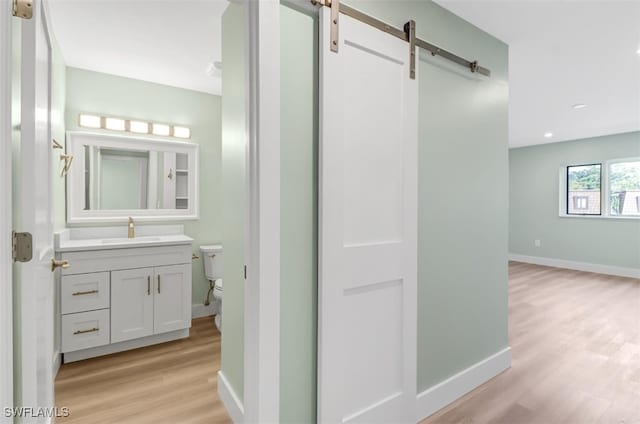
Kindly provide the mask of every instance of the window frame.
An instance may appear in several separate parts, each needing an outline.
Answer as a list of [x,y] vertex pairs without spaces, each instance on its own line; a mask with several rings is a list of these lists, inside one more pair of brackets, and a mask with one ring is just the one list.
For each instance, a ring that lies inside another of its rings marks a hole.
[[[559,218],[593,219],[635,220],[640,220],[640,215],[612,215],[610,209],[611,203],[609,181],[610,167],[614,164],[619,163],[640,161],[640,156],[627,157],[591,162],[590,161],[566,163],[561,166],[559,170]],[[584,214],[568,213],[569,192],[568,187],[568,173],[569,167],[584,166],[592,166],[595,165],[600,165],[601,180],[600,194],[601,192],[601,207],[600,214]]]
[[[603,199],[604,195],[603,184],[603,166],[606,166],[601,162],[596,163],[590,163],[574,165],[567,165],[564,167],[566,172],[565,179],[564,189],[565,193],[565,214],[568,216],[585,216],[598,217],[603,216]],[[569,213],[569,169],[575,167],[590,167],[593,166],[600,166],[600,208],[599,213]]]

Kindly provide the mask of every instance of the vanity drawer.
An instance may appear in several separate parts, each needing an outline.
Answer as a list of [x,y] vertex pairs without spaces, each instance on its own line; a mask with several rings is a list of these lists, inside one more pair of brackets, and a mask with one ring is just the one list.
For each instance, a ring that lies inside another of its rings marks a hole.
[[64,315],[62,317],[62,352],[65,353],[110,344],[110,311],[106,309],[95,311]]
[[110,272],[102,272],[100,273],[79,274],[66,276],[62,276],[61,281],[61,313],[66,314],[96,310],[110,307]]

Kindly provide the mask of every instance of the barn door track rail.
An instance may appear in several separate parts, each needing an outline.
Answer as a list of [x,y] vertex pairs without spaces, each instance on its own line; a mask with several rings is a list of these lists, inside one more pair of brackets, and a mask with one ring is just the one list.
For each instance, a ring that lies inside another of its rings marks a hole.
[[411,79],[415,79],[415,66],[416,62],[415,51],[416,47],[425,49],[430,52],[432,56],[439,56],[467,68],[470,72],[479,74],[490,77],[492,72],[488,69],[478,65],[478,61],[470,61],[446,50],[416,37],[415,35],[416,27],[415,21],[411,20],[405,24],[403,29],[399,29],[373,17],[346,5],[340,3],[340,0],[310,0],[312,4],[331,8],[331,28],[330,32],[331,42],[330,46],[332,52],[338,52],[339,38],[339,15],[341,13],[378,29],[392,35],[409,43],[410,51],[410,74]]

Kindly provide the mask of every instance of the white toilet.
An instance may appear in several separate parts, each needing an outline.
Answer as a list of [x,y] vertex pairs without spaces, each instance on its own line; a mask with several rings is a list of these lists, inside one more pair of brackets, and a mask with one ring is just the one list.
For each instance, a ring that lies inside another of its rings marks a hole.
[[221,331],[222,309],[223,282],[222,279],[222,254],[223,250],[222,245],[218,244],[214,245],[206,245],[200,246],[204,267],[206,277],[210,284],[210,289],[207,295],[207,301],[212,290],[215,302],[218,302],[218,313],[215,317],[215,324],[219,331]]

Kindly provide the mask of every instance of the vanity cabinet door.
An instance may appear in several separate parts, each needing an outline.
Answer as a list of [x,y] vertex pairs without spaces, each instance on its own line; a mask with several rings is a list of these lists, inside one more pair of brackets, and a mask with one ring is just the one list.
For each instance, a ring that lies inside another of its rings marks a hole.
[[154,267],[128,270],[116,271],[111,272],[111,343],[124,341],[152,335],[154,328]]
[[191,294],[192,280],[191,276],[192,268],[191,264],[155,267],[155,284],[154,333],[157,334],[191,327]]

